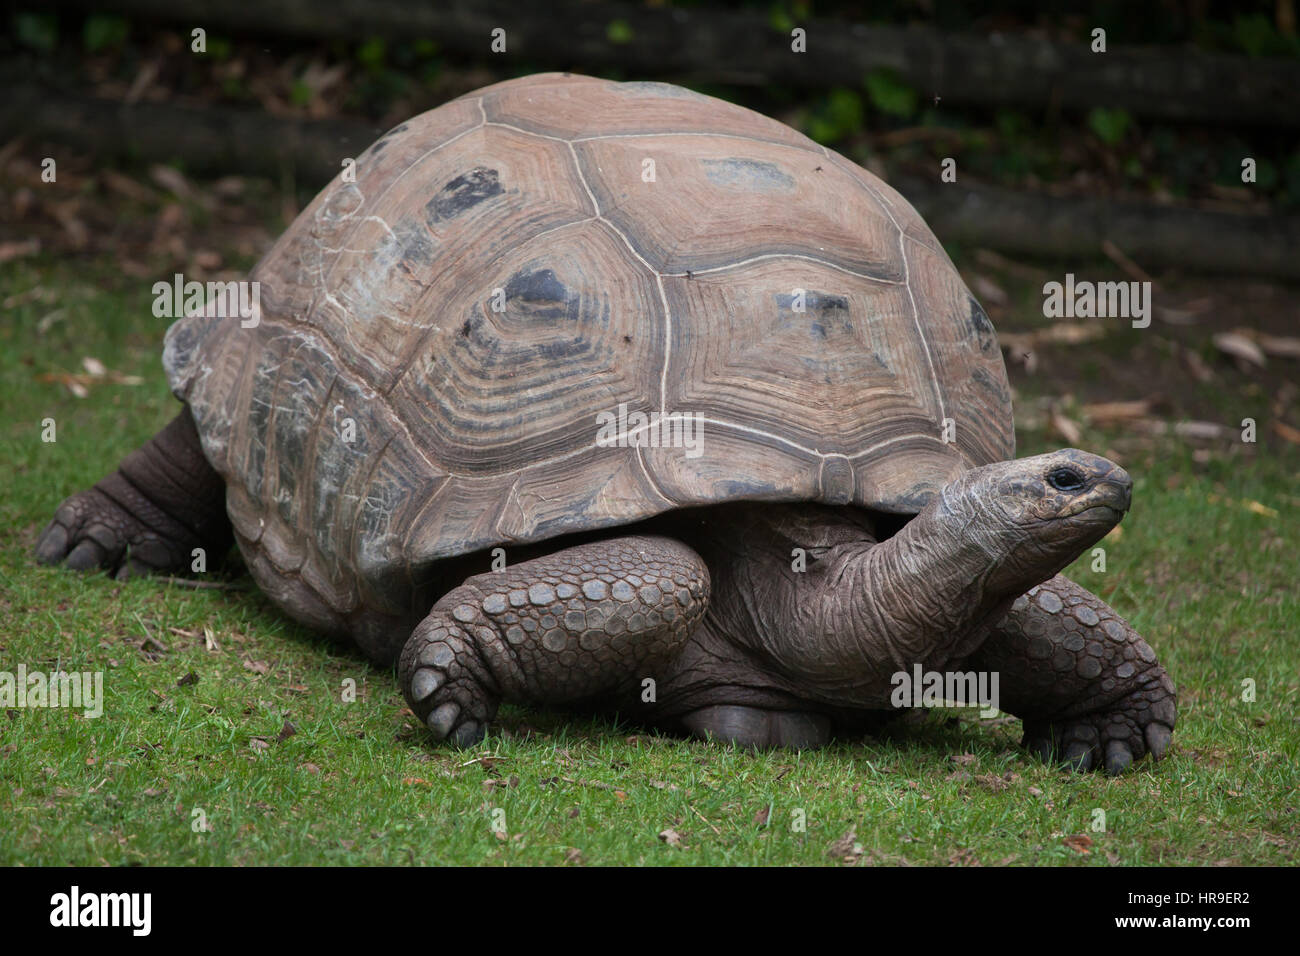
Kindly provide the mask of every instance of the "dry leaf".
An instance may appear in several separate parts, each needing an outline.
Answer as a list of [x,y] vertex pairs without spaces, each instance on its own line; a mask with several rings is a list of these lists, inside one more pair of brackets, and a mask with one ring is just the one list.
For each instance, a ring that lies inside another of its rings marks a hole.
[[832,843],[828,848],[828,855],[839,859],[846,863],[855,863],[863,851],[862,845],[856,841],[856,826],[851,826],[847,832],[840,838]]
[[658,838],[669,846],[674,847],[680,847],[682,844],[682,837],[676,830],[669,828],[659,831]]
[[270,673],[270,668],[265,662],[248,659],[244,659],[242,663],[244,668],[257,674],[264,675]]
[[1262,351],[1271,356],[1295,359],[1300,359],[1300,338],[1271,336],[1258,333],[1254,338]]
[[1215,374],[1197,352],[1190,349],[1183,349],[1181,355],[1191,374],[1198,382],[1205,383],[1212,381]]
[[1295,444],[1300,444],[1300,429],[1297,429],[1279,420],[1274,420],[1271,424],[1273,429],[1280,437],[1289,442]]
[[1223,332],[1213,335],[1211,341],[1218,350],[1242,363],[1248,363],[1261,367],[1265,367],[1267,362],[1264,353],[1256,343],[1246,336],[1237,332]]
[[1063,844],[1074,851],[1083,855],[1088,855],[1093,844],[1093,840],[1085,834],[1078,834],[1065,837],[1061,840]]
[[1071,446],[1077,446],[1081,444],[1082,433],[1077,423],[1068,418],[1058,411],[1054,410],[1050,414],[1050,426]]
[[1085,419],[1092,423],[1101,424],[1126,421],[1147,416],[1151,409],[1151,400],[1139,400],[1135,401],[1120,401],[1086,404],[1082,406],[1081,411]]
[[149,172],[151,178],[158,184],[180,198],[186,198],[191,192],[190,186],[184,175],[173,167],[159,164],[150,167]]
[[1008,301],[1007,293],[998,285],[986,276],[975,274],[972,278],[973,290],[979,299],[995,307],[1001,307],[1006,305]]
[[0,264],[14,259],[39,254],[40,248],[39,239],[34,237],[26,240],[0,243]]

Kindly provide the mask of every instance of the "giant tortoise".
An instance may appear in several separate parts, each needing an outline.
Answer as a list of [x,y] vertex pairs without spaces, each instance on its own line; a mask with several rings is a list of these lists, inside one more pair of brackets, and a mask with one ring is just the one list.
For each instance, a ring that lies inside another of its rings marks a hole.
[[1117,773],[1145,754],[1163,755],[1176,720],[1175,688],[1146,642],[1104,602],[1057,573],[1117,524],[1130,505],[1131,477],[1112,461],[1072,448],[1015,461],[1010,390],[993,327],[934,236],[906,200],[877,177],[771,118],[672,85],[549,74],[502,82],[410,119],[378,140],[314,199],[250,274],[261,294],[257,316],[186,314],[167,333],[163,364],[182,413],[97,485],[64,501],[36,547],[41,561],[125,574],[188,568],[194,547],[223,549],[233,536],[255,581],[284,612],[317,631],[350,639],[375,661],[396,664],[407,701],[437,739],[466,747],[483,739],[501,701],[617,713],[631,721],[750,746],[813,747],[896,709],[900,674],[998,674],[1001,708],[1023,719],[1026,745],[1046,757]]

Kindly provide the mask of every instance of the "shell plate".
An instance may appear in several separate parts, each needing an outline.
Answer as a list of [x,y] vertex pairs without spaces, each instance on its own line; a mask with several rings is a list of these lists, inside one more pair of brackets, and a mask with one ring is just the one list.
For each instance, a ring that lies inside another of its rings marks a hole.
[[[260,284],[260,322],[189,316],[172,325],[163,355],[172,390],[191,407],[209,460],[228,482],[228,510],[258,581],[274,593],[275,576],[306,584],[333,614],[346,615],[361,605],[400,610],[413,584],[440,558],[640,520],[674,508],[735,500],[808,500],[912,513],[962,469],[1014,456],[1010,391],[992,325],[925,224],[902,197],[875,176],[773,119],[678,87],[551,74],[508,80],[401,123],[356,159],[354,182],[337,177],[300,215],[249,276]],[[620,411],[687,415],[698,432],[634,432],[611,446],[608,424]]]

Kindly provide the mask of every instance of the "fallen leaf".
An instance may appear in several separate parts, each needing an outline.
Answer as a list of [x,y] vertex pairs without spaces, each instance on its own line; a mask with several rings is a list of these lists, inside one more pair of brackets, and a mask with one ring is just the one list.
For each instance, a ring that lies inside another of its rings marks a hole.
[[1235,359],[1241,364],[1252,364],[1262,368],[1266,366],[1267,361],[1263,351],[1256,343],[1246,336],[1237,332],[1220,332],[1212,336],[1211,341],[1219,351]]
[[194,671],[190,671],[177,680],[177,686],[188,686],[197,685],[200,680],[199,676]]
[[856,862],[863,852],[863,848],[856,838],[856,827],[852,825],[843,836],[829,845],[827,855],[840,859],[844,862],[849,863]]
[[34,237],[27,240],[0,243],[0,264],[14,259],[39,254],[40,248],[39,239]]
[[572,865],[583,865],[585,862],[582,852],[579,848],[570,848],[566,851],[565,858],[565,862]]
[[244,668],[260,675],[265,675],[270,672],[270,668],[265,662],[248,659],[244,659],[242,663]]
[[992,792],[998,792],[1005,790],[1009,787],[1009,782],[1002,777],[992,774],[982,774],[974,777],[975,782]]
[[178,170],[173,167],[159,164],[150,167],[149,173],[154,182],[171,192],[179,198],[183,198],[189,195],[191,191],[190,186],[185,176]]
[[1293,444],[1300,444],[1300,429],[1295,428],[1279,420],[1273,420],[1271,424],[1273,430],[1283,439]]
[[1062,838],[1062,843],[1069,848],[1083,855],[1088,855],[1093,844],[1093,840],[1085,834],[1078,834]]
[[1008,301],[1007,293],[999,285],[989,278],[978,273],[973,275],[972,280],[973,290],[979,299],[994,307],[1004,307]]
[[1085,419],[1092,423],[1101,424],[1127,421],[1137,418],[1143,418],[1149,415],[1151,408],[1150,399],[1131,401],[1120,401],[1084,404],[1080,410]]
[[1300,359],[1300,338],[1272,336],[1256,333],[1255,340],[1262,351],[1271,356],[1295,359]]
[[1050,414],[1050,425],[1069,445],[1074,446],[1081,444],[1082,433],[1077,423],[1068,418],[1057,410],[1053,410]]
[[282,742],[286,740],[297,733],[296,728],[290,722],[285,721],[281,730],[277,736],[277,742]]
[[1190,349],[1182,349],[1181,356],[1192,375],[1198,382],[1207,383],[1213,380],[1215,374],[1198,353]]
[[669,846],[674,847],[680,847],[682,844],[682,837],[676,830],[669,828],[663,830],[658,833],[658,838]]

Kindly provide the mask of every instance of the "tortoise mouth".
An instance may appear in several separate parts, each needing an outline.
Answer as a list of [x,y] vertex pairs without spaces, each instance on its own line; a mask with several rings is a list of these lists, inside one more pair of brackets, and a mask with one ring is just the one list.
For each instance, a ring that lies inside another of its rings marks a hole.
[[1131,503],[1131,481],[1101,481],[1091,491],[1072,502],[1061,512],[1061,517],[1071,517],[1099,510],[1110,512],[1118,520],[1129,510]]
[[1116,523],[1123,518],[1127,511],[1127,503],[1122,505],[1115,501],[1098,501],[1094,500],[1075,503],[1062,513],[1060,517],[1067,518],[1085,517],[1091,520],[1103,519]]

